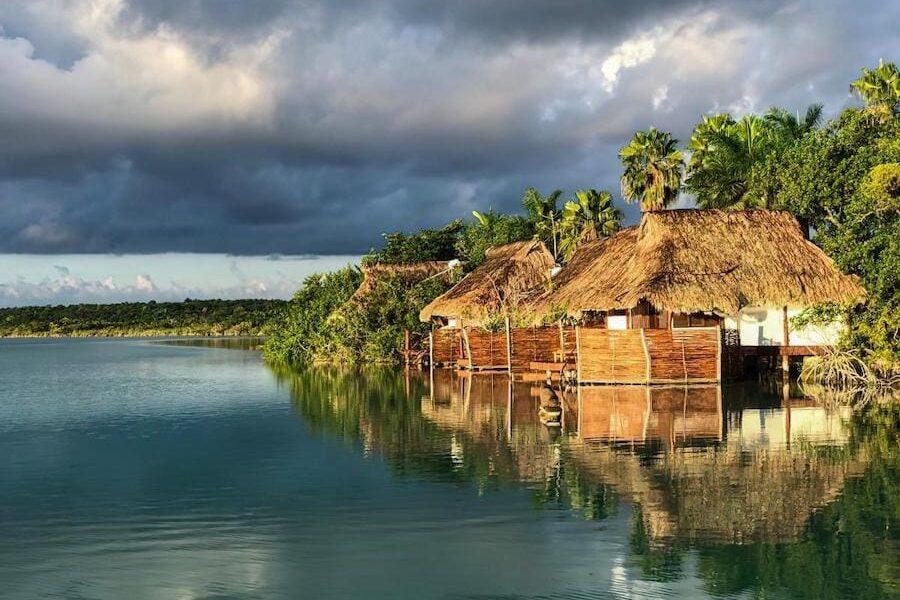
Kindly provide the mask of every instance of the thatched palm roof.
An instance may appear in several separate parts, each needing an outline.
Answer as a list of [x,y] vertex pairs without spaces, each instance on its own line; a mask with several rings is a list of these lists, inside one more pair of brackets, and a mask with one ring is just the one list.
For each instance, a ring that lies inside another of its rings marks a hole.
[[681,312],[715,312],[734,315],[744,306],[806,306],[824,302],[852,302],[861,300],[865,293],[854,277],[842,274],[828,256],[804,236],[797,221],[790,213],[764,210],[732,211],[688,209],[644,213],[639,225],[625,229],[610,238],[584,243],[566,267],[553,279],[553,290],[536,300],[537,310],[548,310],[552,307],[566,308],[568,315],[579,317],[584,311],[628,309],[647,299],[655,308]]
[[526,293],[548,283],[554,263],[553,256],[541,241],[523,241],[492,248],[487,251],[485,262],[465,277],[459,283],[426,306],[420,313],[421,321],[428,322],[434,317],[462,318],[468,324],[477,324],[490,314],[507,310],[520,302]]
[[352,302],[362,302],[374,289],[378,281],[392,277],[398,277],[409,283],[416,283],[427,278],[439,276],[446,273],[449,278],[452,267],[449,261],[427,261],[415,263],[400,263],[390,264],[386,263],[364,264],[360,267],[363,274],[363,279],[360,286],[354,293],[350,300]]

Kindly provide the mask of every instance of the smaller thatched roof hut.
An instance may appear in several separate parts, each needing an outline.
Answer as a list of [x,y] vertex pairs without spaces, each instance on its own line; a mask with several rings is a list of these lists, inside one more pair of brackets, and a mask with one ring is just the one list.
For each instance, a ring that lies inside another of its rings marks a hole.
[[452,288],[434,300],[421,311],[420,317],[423,322],[428,322],[435,318],[454,319],[469,325],[479,324],[491,314],[506,312],[519,305],[527,293],[548,285],[555,262],[552,255],[543,243],[538,241],[523,241],[492,248],[487,251],[485,262],[470,273]]
[[645,300],[657,309],[683,313],[712,312],[731,315],[748,306],[807,306],[825,302],[854,302],[864,298],[864,291],[854,277],[844,275],[824,252],[805,237],[795,217],[787,212],[763,210],[733,211],[686,209],[644,213],[639,225],[624,229],[611,237],[582,244],[570,262],[553,280],[553,289],[535,301],[536,309],[564,308],[570,316],[579,317],[585,312],[630,309]]
[[410,284],[414,284],[431,277],[445,276],[449,279],[453,270],[459,263],[455,261],[427,261],[414,263],[385,263],[363,264],[360,268],[363,274],[363,279],[361,284],[350,299],[350,302],[363,302],[368,295],[373,291],[378,281],[393,277],[397,277]]

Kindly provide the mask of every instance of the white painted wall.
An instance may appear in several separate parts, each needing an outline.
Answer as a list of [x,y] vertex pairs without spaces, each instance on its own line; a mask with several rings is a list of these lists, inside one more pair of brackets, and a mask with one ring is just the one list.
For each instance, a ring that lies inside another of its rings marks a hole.
[[[726,317],[724,325],[726,329],[739,329],[742,346],[778,346],[784,344],[783,325],[783,308],[746,307],[735,317]],[[812,326],[799,330],[789,326],[789,344],[793,346],[814,345],[832,345],[836,343],[844,327],[843,323],[835,322],[825,326]],[[802,312],[801,308],[788,308],[788,320]]]
[[623,330],[627,329],[628,321],[627,315],[615,315],[611,316],[607,316],[607,328],[611,330]]

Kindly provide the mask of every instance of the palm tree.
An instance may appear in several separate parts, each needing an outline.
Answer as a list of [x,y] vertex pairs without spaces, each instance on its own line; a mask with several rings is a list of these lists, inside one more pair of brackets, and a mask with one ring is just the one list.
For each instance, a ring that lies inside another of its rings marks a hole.
[[703,115],[700,123],[696,126],[688,144],[688,148],[691,154],[688,169],[691,170],[700,167],[712,149],[713,141],[716,136],[724,132],[736,123],[729,113],[719,113],[712,115]]
[[564,191],[557,189],[545,197],[536,189],[532,187],[525,190],[523,198],[523,205],[530,219],[534,224],[536,238],[551,246],[554,257],[559,258],[558,249],[560,232],[559,228],[561,215],[558,206],[559,199]]
[[869,107],[876,108],[886,108],[892,111],[897,111],[900,100],[900,72],[894,63],[885,63],[881,62],[877,68],[873,70],[862,68],[862,76],[850,84],[851,90],[855,90]]
[[782,141],[788,143],[800,138],[820,125],[823,111],[823,104],[818,103],[808,106],[803,118],[800,119],[799,114],[795,115],[780,107],[773,107],[768,110],[763,118],[776,137]]
[[765,185],[767,165],[771,165],[784,150],[818,126],[822,118],[822,104],[813,104],[808,107],[802,118],[781,108],[771,107],[763,117],[748,114],[736,122],[726,113],[703,117],[696,127],[689,143],[691,154],[685,185],[686,189],[697,196],[698,205],[703,208],[742,208],[754,205],[770,206],[774,193]]
[[745,205],[745,196],[748,192],[751,174],[754,166],[761,163],[773,147],[773,128],[767,120],[754,115],[747,115],[735,122],[728,115],[716,115],[713,119],[705,118],[697,127],[691,141],[692,155],[685,184],[687,190],[696,195],[698,205],[702,208],[739,208]]
[[651,127],[647,132],[637,131],[629,144],[620,149],[619,156],[625,169],[621,179],[622,194],[627,200],[640,202],[643,211],[653,211],[665,209],[676,199],[680,189],[684,161],[682,153],[677,148],[678,141],[667,132],[663,132]]
[[581,242],[610,236],[620,228],[621,212],[612,205],[612,197],[609,192],[590,189],[576,191],[576,198],[565,203],[562,214],[561,231],[561,252],[565,260],[569,260]]

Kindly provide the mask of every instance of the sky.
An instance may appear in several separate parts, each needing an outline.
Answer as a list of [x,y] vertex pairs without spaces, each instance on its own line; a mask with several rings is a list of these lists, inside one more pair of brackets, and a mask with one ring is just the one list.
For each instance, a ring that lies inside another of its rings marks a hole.
[[338,269],[358,262],[359,256],[281,256],[240,256],[221,254],[166,253],[141,255],[79,254],[41,255],[0,255],[0,307],[57,304],[121,302],[130,301],[180,301],[185,299],[234,298],[290,298],[305,278],[312,273]]
[[[151,274],[149,268],[122,269],[117,255],[179,256],[181,270],[214,263],[219,276],[198,291],[241,289],[227,256],[359,255],[379,243],[383,232],[439,225],[477,209],[517,210],[525,187],[611,190],[619,200],[617,151],[636,130],[656,125],[684,140],[704,112],[728,110],[737,115],[778,105],[802,112],[809,103],[824,101],[827,117],[858,101],[847,90],[861,68],[900,57],[900,2],[650,0],[636,3],[595,0],[462,0],[441,3],[407,0],[3,0],[0,4],[0,222],[1,280],[8,295],[45,282],[49,290],[64,276],[52,270],[57,255],[84,255],[91,268],[67,276],[100,282],[113,275],[139,293],[138,276]],[[40,275],[14,256],[46,256]],[[621,204],[632,221],[638,209]],[[195,253],[219,254],[212,262]]]

